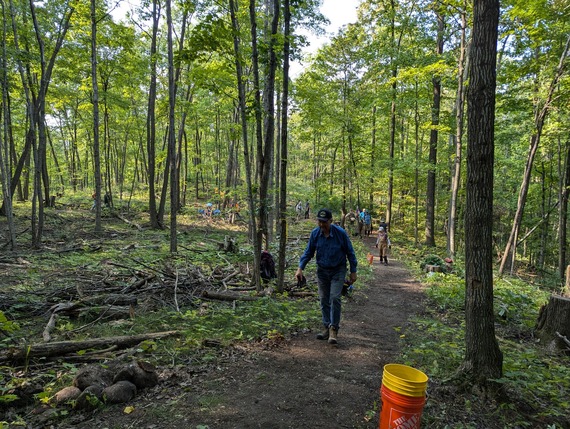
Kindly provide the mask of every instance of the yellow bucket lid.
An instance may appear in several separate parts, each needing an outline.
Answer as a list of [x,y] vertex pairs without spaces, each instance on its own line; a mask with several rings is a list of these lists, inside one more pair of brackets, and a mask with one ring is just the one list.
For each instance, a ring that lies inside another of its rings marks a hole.
[[402,395],[415,397],[424,396],[426,391],[428,378],[426,374],[416,369],[406,365],[396,364],[388,364],[384,366],[383,379],[382,383],[387,388],[394,392]]

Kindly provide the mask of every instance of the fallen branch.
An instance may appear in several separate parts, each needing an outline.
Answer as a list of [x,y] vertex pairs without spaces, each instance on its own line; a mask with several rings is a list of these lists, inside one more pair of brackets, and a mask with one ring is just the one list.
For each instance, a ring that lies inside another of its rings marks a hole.
[[52,313],[48,322],[43,332],[43,338],[44,342],[48,342],[51,341],[51,333],[53,329],[54,329],[56,325],[57,313],[53,312],[55,313]]
[[151,340],[165,338],[171,336],[177,335],[179,331],[167,331],[161,332],[135,335],[131,336],[121,336],[105,338],[100,338],[77,341],[65,341],[49,343],[44,343],[32,344],[20,347],[12,347],[7,350],[0,352],[0,362],[20,362],[25,361],[31,358],[60,356],[84,350],[96,349],[102,347],[108,348],[112,346],[119,348],[126,348],[134,346],[145,340]]
[[130,221],[124,217],[120,214],[115,212],[114,215],[114,216],[131,226],[135,227],[140,231],[144,230],[143,229],[141,226],[135,223]]
[[289,294],[290,296],[299,297],[315,297],[316,295],[316,293],[315,292],[303,291],[290,291]]
[[202,297],[204,298],[220,300],[229,301],[241,300],[242,301],[254,301],[260,298],[255,296],[226,292],[224,293],[220,292],[202,291]]

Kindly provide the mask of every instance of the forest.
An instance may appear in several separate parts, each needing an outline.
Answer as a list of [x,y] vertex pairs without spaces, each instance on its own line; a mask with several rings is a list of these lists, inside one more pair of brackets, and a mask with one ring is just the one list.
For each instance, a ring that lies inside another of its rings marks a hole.
[[[24,341],[27,332],[54,334],[41,317],[55,304],[78,299],[57,276],[57,266],[82,285],[109,282],[86,255],[110,246],[97,260],[120,271],[111,273],[115,292],[158,281],[155,291],[164,299],[164,284],[178,287],[180,276],[197,279],[200,288],[216,279],[225,286],[236,277],[251,294],[267,293],[260,269],[262,251],[269,250],[275,257],[277,278],[273,280],[276,293],[290,293],[294,257],[306,232],[293,210],[298,201],[309,202],[312,210],[329,207],[343,226],[347,213],[366,207],[377,224],[382,219],[400,236],[400,256],[413,266],[423,261],[453,260],[462,294],[443,297],[441,290],[428,293],[429,298],[460,314],[462,357],[457,357],[458,385],[480,386],[485,394],[500,395],[507,371],[496,335],[496,318],[509,319],[521,296],[540,294],[530,314],[516,316],[523,340],[530,341],[533,321],[552,330],[548,335],[566,354],[569,346],[567,229],[570,182],[569,93],[570,5],[564,0],[425,0],[361,0],[357,21],[342,28],[314,54],[306,56],[307,34],[322,34],[327,20],[319,10],[321,0],[142,0],[119,19],[113,12],[123,4],[108,0],[52,0],[43,2],[2,0],[0,139],[1,218],[0,343],[7,345]],[[16,376],[10,371],[0,373],[0,405],[11,403]],[[569,427],[568,417],[557,402],[547,427]],[[82,306],[57,309],[71,319],[87,317]],[[170,311],[197,304],[192,299],[175,296]],[[306,66],[297,76],[290,75],[291,62],[302,58]],[[225,267],[219,268],[205,256],[224,252]],[[26,313],[38,316],[31,328],[18,319]],[[124,262],[116,251],[128,249],[138,253]],[[508,293],[500,290],[507,283],[519,285]],[[71,320],[58,330],[74,332]],[[564,354],[555,365],[569,366]],[[557,387],[568,394],[569,385],[561,382]],[[213,269],[207,277],[200,263]],[[146,327],[163,326],[156,320]]]

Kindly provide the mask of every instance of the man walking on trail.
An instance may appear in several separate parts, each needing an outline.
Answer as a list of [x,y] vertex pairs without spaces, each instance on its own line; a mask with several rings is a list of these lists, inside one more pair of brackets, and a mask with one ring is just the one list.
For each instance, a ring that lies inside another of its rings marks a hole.
[[327,209],[320,209],[317,214],[318,226],[312,230],[307,246],[299,261],[299,267],[295,275],[298,281],[303,278],[303,270],[316,253],[318,290],[322,315],[322,320],[325,330],[317,335],[317,339],[326,340],[331,344],[337,344],[337,333],[339,328],[341,315],[341,295],[347,272],[347,258],[350,266],[350,272],[349,283],[354,283],[357,278],[357,259],[350,239],[344,229],[332,223],[332,212]]

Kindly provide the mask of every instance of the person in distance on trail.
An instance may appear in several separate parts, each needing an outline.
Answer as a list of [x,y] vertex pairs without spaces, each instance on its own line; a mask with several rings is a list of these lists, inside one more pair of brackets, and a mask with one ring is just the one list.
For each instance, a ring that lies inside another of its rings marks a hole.
[[300,200],[299,200],[295,207],[296,216],[296,220],[298,221],[300,220],[302,215],[303,209],[302,201]]
[[312,230],[307,246],[299,261],[299,266],[294,276],[300,281],[303,277],[303,270],[316,253],[317,275],[319,297],[323,323],[325,330],[317,335],[317,339],[326,340],[331,344],[337,344],[337,337],[341,316],[341,296],[347,273],[347,258],[350,266],[350,274],[349,281],[351,285],[357,278],[357,259],[351,241],[345,230],[338,226],[333,224],[331,211],[327,209],[320,209],[317,213],[318,226]]
[[92,201],[93,199],[92,205],[90,210],[92,211],[96,209],[97,203],[97,195],[95,191],[92,195]]
[[372,218],[370,212],[365,209],[363,210],[364,216],[364,222],[365,236],[368,237],[370,236],[372,229]]
[[380,263],[384,262],[385,265],[388,265],[387,255],[387,251],[389,244],[389,239],[388,234],[383,226],[380,226],[378,232],[377,240],[375,245],[379,250]]

